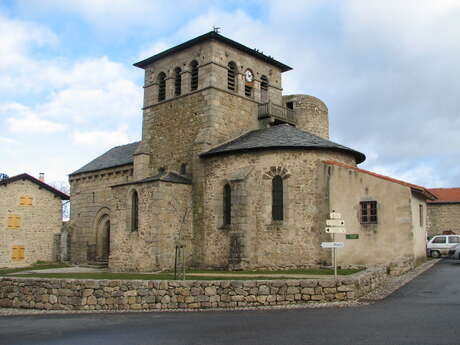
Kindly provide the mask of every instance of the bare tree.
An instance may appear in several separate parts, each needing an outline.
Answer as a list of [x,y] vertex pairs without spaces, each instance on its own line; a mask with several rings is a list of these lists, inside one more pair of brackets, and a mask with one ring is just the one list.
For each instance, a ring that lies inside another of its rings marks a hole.
[[[70,195],[70,186],[68,182],[66,181],[54,181],[50,183],[47,183],[54,188],[68,195]],[[70,200],[62,200],[62,214],[63,220],[68,220],[70,217]]]

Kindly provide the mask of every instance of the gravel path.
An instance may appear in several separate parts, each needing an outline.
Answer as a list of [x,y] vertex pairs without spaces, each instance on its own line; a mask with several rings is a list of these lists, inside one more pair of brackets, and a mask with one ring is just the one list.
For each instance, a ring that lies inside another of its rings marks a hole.
[[[435,259],[426,262],[415,269],[403,275],[396,277],[390,277],[379,287],[356,301],[336,302],[323,302],[303,304],[296,305],[278,306],[256,307],[250,308],[220,309],[192,310],[181,310],[181,312],[213,311],[250,310],[265,310],[288,309],[311,308],[323,308],[327,307],[331,308],[354,307],[368,305],[373,302],[383,299],[427,270],[441,260]],[[51,314],[77,314],[100,313],[126,313],[127,311],[108,311],[104,310],[98,311],[54,311],[30,309],[8,308],[0,308],[0,316],[15,315]],[[155,312],[151,310],[147,311],[128,311],[130,312]],[[177,310],[162,310],[156,312],[162,312],[175,311]]]

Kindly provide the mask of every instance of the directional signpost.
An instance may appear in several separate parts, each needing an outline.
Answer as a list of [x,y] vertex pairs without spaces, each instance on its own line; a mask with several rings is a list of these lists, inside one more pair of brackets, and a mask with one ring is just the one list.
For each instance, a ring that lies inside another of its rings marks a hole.
[[326,224],[325,233],[332,234],[333,242],[322,242],[320,247],[324,248],[333,249],[334,272],[334,276],[337,281],[337,261],[336,248],[344,248],[344,242],[335,242],[335,234],[346,234],[345,222],[342,218],[340,213],[334,211],[330,213],[330,219],[326,219]]

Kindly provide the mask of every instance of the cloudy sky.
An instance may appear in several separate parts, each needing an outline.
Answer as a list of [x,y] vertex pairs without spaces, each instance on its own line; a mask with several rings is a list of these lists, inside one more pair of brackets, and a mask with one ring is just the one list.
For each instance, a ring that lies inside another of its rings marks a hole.
[[173,1],[153,0],[0,0],[0,171],[11,176],[24,172],[37,176],[44,171],[48,182],[66,181],[68,174],[114,146],[139,140],[141,131],[142,71],[131,64],[210,30],[213,25],[222,27],[222,34],[274,57],[294,68],[283,75],[284,94],[301,93],[313,95],[323,100],[329,107],[331,140],[366,153],[367,159],[360,167],[429,187],[460,186],[460,67],[460,1],[454,0],[336,0],[311,1],[305,0],[204,1],[196,0]]

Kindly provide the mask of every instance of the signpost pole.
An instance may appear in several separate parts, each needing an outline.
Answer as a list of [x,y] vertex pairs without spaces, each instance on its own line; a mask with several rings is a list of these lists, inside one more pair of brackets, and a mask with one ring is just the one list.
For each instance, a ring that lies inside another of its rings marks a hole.
[[[334,275],[336,282],[337,280],[337,258],[336,249],[334,246],[333,250],[334,262]],[[333,234],[333,242],[335,242],[335,234]]]

